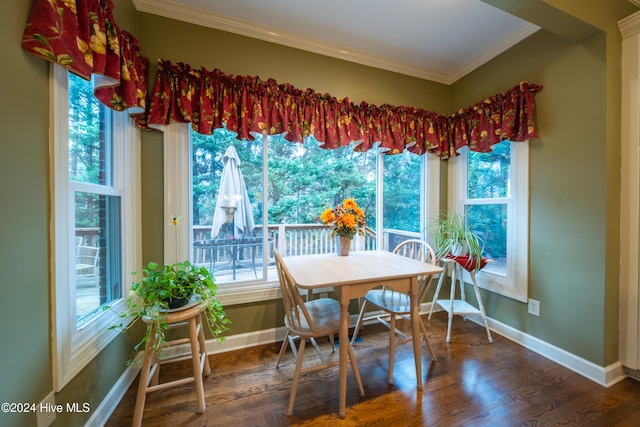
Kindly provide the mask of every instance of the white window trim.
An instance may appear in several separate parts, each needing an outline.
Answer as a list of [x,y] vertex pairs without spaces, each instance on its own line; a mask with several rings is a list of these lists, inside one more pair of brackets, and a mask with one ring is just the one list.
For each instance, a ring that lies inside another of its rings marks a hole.
[[640,78],[640,11],[618,22],[622,38],[622,94],[621,139],[622,144],[621,169],[620,249],[620,334],[620,344],[619,348],[620,360],[625,367],[635,370],[640,369],[640,203],[640,124],[637,119],[640,111],[640,99],[638,85]]
[[[191,143],[190,138],[190,123],[183,123],[174,122],[164,127],[163,143],[164,147],[164,222],[165,226],[164,249],[164,265],[191,259],[190,248],[192,247],[191,226],[192,222],[191,195],[192,182],[190,166]],[[178,219],[178,223],[174,226],[172,219],[175,215]]]
[[428,237],[430,224],[434,217],[436,217],[439,211],[440,197],[440,171],[441,159],[435,154],[426,153],[422,156],[421,171],[421,175],[423,179],[421,183],[420,197],[424,207],[421,212],[421,221],[422,239],[430,244]]
[[[50,76],[51,103],[50,110],[51,133],[50,138],[50,161],[53,186],[50,190],[52,203],[51,220],[51,292],[52,296],[51,307],[53,329],[52,334],[52,364],[54,391],[59,392],[72,379],[112,341],[119,332],[107,329],[118,321],[119,315],[124,309],[124,298],[112,304],[113,310],[108,310],[98,315],[76,332],[75,293],[70,286],[75,260],[73,249],[75,242],[71,211],[73,204],[70,197],[68,173],[68,94],[66,69],[53,64]],[[122,245],[122,279],[123,295],[127,296],[131,280],[131,271],[137,270],[140,264],[141,244],[139,233],[141,229],[140,202],[140,132],[125,112],[113,115],[114,156],[120,163],[122,173],[114,174],[114,187],[121,191]]]
[[[439,210],[440,186],[440,158],[436,155],[427,153],[420,156],[420,162],[421,184],[419,193],[421,210],[420,211],[420,238],[430,244],[428,237],[429,224],[437,214]],[[383,151],[378,154],[376,173],[377,177],[376,192],[377,196],[376,213],[377,222],[376,227],[377,230],[384,230],[384,195],[383,186],[384,164],[385,155]],[[395,248],[384,248],[384,238],[383,233],[377,233],[376,240],[377,247],[386,250],[392,251]]]
[[[478,286],[491,291],[522,302],[527,302],[528,298],[529,232],[529,143],[525,142],[511,142],[511,181],[512,199],[508,205],[507,256],[507,276],[483,271],[476,275]],[[467,170],[466,165],[468,148],[460,150],[460,156],[449,159],[448,178],[448,205],[452,207],[459,212],[463,212],[466,195]],[[467,281],[472,280],[465,274]]]
[[[192,182],[190,161],[191,157],[190,123],[171,122],[169,125],[163,126],[164,170],[164,188],[165,200],[164,205],[165,225],[165,263],[175,262],[177,247],[179,260],[191,259],[192,235],[192,205],[191,188]],[[219,301],[224,305],[231,305],[270,300],[280,298],[278,280],[244,283],[239,286],[221,286],[218,290]],[[420,195],[423,207],[421,221],[421,226],[426,240],[426,224],[439,205],[439,192],[440,158],[431,154],[423,154],[421,162],[422,174],[423,178]],[[378,218],[381,218],[382,192],[378,187],[377,192]],[[171,221],[173,214],[181,219],[177,231]],[[383,167],[377,166],[378,182],[382,182]],[[265,158],[264,167],[268,166]]]
[[[190,123],[185,123],[172,122],[163,127],[164,169],[164,213],[165,217],[164,256],[165,264],[186,260],[192,258],[192,202],[191,191],[192,185]],[[246,283],[239,286],[219,286],[217,295],[220,302],[224,305],[232,305],[279,298],[279,285],[276,280]],[[176,229],[171,220],[174,215],[180,219]]]

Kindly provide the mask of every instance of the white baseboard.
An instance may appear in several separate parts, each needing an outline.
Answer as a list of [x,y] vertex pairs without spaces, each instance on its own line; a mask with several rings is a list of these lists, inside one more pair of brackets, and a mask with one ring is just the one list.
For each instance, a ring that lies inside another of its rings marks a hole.
[[[609,387],[626,378],[627,374],[619,361],[606,367],[602,367],[555,346],[498,321],[488,318],[489,327],[492,331],[573,371],[605,387]],[[206,341],[206,349],[209,354],[215,354],[269,344],[283,340],[286,333],[285,326],[229,336],[222,342],[212,339]],[[132,363],[123,373],[88,421],[84,427],[103,426],[111,415],[139,372],[141,363]],[[466,317],[471,321],[484,327],[481,317],[477,314]],[[168,354],[181,352],[189,349],[187,344],[168,350]],[[421,305],[421,314],[429,313],[431,303]],[[137,362],[141,357],[143,353],[138,353]]]
[[251,347],[273,343],[284,339],[286,333],[286,329],[283,325],[282,327],[234,335],[227,337],[224,341],[220,342],[212,339],[206,341],[206,349],[208,354],[214,354],[249,348]]
[[97,408],[93,411],[91,416],[85,424],[85,427],[102,427],[114,411],[140,371],[141,367],[141,361],[143,353],[139,353],[136,357],[123,373]]
[[[609,387],[626,378],[627,374],[619,361],[605,367],[602,367],[553,345],[516,329],[510,326],[495,320],[488,318],[488,321],[491,331],[503,336],[508,339],[569,369],[605,387]],[[484,323],[479,315],[470,315],[468,319],[484,327]]]

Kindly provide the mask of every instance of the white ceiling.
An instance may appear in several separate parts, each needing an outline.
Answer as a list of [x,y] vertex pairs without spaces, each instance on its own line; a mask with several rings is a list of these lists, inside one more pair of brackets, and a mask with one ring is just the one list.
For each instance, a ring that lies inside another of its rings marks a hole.
[[358,63],[447,84],[454,82],[537,31],[538,27],[479,0],[198,0],[132,0],[138,10],[227,31]]

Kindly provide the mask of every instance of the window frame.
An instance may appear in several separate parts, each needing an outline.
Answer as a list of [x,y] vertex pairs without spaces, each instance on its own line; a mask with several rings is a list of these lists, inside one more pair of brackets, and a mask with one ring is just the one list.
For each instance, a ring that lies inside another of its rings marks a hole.
[[[68,146],[68,70],[52,63],[50,74],[50,120],[51,124],[50,145],[50,171],[53,184],[50,190],[51,208],[51,276],[52,358],[54,391],[59,392],[118,335],[117,331],[107,329],[118,321],[120,312],[125,310],[125,298],[129,292],[132,271],[137,271],[141,260],[140,170],[140,132],[126,112],[112,112],[110,121],[113,146],[114,169],[113,182],[107,193],[120,196],[121,216],[121,280],[123,297],[111,303],[111,310],[102,311],[86,322],[78,329],[75,314],[75,291],[72,287],[75,257],[74,189],[89,190],[96,187],[91,184],[78,183],[69,181]],[[104,194],[104,188],[99,192]]]
[[[506,200],[507,206],[507,269],[506,276],[486,271],[480,271],[476,276],[478,286],[501,295],[523,302],[528,302],[529,219],[529,141],[521,142],[502,141],[511,144],[510,176],[511,184],[511,193],[509,197],[498,201]],[[474,199],[467,199],[467,170],[468,148],[460,149],[460,155],[454,158],[449,159],[448,178],[448,205],[460,213],[464,212],[464,206],[474,204]],[[465,272],[465,280],[471,281],[469,274]]]
[[[175,263],[176,255],[180,259],[192,259],[192,203],[191,190],[192,184],[190,123],[171,122],[163,127],[164,169],[164,232],[164,263]],[[438,210],[440,195],[439,187],[440,159],[436,156],[428,153],[421,156],[421,222],[422,238],[426,240],[428,219]],[[223,285],[218,287],[218,298],[222,304],[231,305],[270,300],[279,298],[279,285],[277,280],[266,280],[242,283],[239,287],[237,282],[227,286]],[[377,230],[382,230],[382,219],[383,193],[381,187],[377,187]],[[384,154],[380,153],[376,169],[377,186],[382,186],[383,173],[382,158]],[[268,182],[267,168],[268,164],[266,156],[263,156],[264,183]],[[175,215],[180,219],[177,231],[170,218]],[[382,233],[377,233],[377,244],[380,249],[383,242]],[[263,153],[267,153],[268,138],[264,139]],[[263,210],[264,219],[268,224],[268,209]],[[263,205],[267,205],[266,192],[263,192]],[[438,184],[432,186],[433,181]]]

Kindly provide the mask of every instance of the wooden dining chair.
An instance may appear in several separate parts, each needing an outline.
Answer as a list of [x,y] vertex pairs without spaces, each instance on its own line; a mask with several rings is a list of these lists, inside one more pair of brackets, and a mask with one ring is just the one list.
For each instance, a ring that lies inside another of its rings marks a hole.
[[91,279],[93,285],[97,285],[99,265],[99,247],[83,246],[76,246],[76,262],[75,266],[76,276],[77,279]]
[[[282,342],[278,357],[276,363],[276,368],[279,368],[281,362],[284,355],[289,347],[291,347],[293,353],[297,358],[297,351],[295,343],[300,337],[290,333],[289,329],[287,328],[285,336]],[[324,357],[314,337],[309,339],[319,357]],[[313,292],[310,288],[307,292],[307,298],[305,303],[311,301],[313,297]],[[333,349],[335,350],[334,337],[332,334],[328,338]]]
[[[315,342],[315,338],[328,337],[332,340],[334,335],[340,332],[340,306],[338,302],[330,298],[320,298],[308,301],[304,301],[291,275],[278,252],[274,251],[276,265],[285,312],[284,322],[288,332],[288,339],[296,359],[295,371],[288,408],[287,416],[292,416],[295,399],[301,374],[326,369],[339,364],[338,360],[332,361],[323,354]],[[320,363],[314,364],[303,369],[304,352],[307,340],[311,341],[320,356]],[[364,391],[356,362],[351,345],[347,341],[349,358],[361,396],[365,395]],[[284,342],[278,360],[278,366],[285,348]],[[300,342],[297,350],[294,342],[294,338],[299,338]],[[335,353],[335,348],[332,341],[332,352]]]
[[[412,337],[397,329],[396,324],[397,316],[409,320],[411,309],[409,295],[404,292],[398,292],[386,286],[379,289],[371,290],[364,296],[360,312],[356,323],[351,342],[353,345],[364,321],[374,319],[387,326],[390,330],[389,374],[388,383],[393,384],[394,353],[396,346],[412,341]],[[417,239],[410,239],[401,243],[394,249],[394,253],[417,260],[436,265],[437,261],[434,250],[425,242]],[[418,277],[419,285],[417,298],[419,304],[424,298],[432,281],[431,275]],[[429,350],[432,360],[436,360],[435,354],[428,338],[428,333],[424,324],[420,318],[420,330]],[[367,318],[365,317],[368,304],[371,304],[385,313]]]

